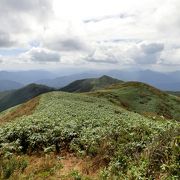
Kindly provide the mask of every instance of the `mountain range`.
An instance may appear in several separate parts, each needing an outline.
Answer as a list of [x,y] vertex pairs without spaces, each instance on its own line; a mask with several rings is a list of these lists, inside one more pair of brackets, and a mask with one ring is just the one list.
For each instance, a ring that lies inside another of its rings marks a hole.
[[129,71],[121,70],[109,70],[111,71],[103,70],[99,71],[97,70],[91,71],[87,71],[83,73],[70,74],[65,76],[61,76],[61,72],[57,73],[45,71],[37,70],[35,71],[22,71],[12,72],[4,71],[0,71],[0,80],[5,82],[7,85],[6,81],[12,81],[17,84],[13,84],[5,89],[3,83],[0,83],[0,91],[7,90],[16,89],[18,82],[19,86],[26,85],[30,84],[28,83],[33,83],[40,84],[55,88],[61,88],[77,80],[89,78],[95,78],[100,77],[103,75],[107,75],[120,80],[127,81],[137,81],[147,83],[158,88],[162,90],[171,91],[179,91],[180,89],[180,71],[170,72],[166,73],[153,71],[149,70]]
[[8,91],[0,93],[0,112],[14,106],[25,102],[39,95],[47,92],[56,91],[62,91],[74,93],[87,93],[88,96],[102,97],[115,104],[130,111],[136,112],[142,115],[150,117],[157,116],[163,116],[163,118],[180,120],[179,118],[180,116],[180,102],[179,97],[176,96],[177,92],[175,94],[171,92],[172,95],[169,94],[170,92],[167,93],[147,84],[140,82],[125,82],[105,75],[98,78],[89,78],[75,81],[66,86],[62,88],[58,89],[51,88],[47,86],[35,84],[31,84],[17,90]]

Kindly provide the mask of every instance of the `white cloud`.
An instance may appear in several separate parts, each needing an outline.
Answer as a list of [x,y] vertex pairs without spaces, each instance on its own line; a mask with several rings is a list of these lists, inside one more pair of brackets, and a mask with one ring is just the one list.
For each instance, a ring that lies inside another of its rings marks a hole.
[[180,29],[180,0],[105,0],[78,0],[74,1],[70,0],[63,1],[59,0],[23,0],[19,1],[13,0],[0,0],[0,48],[28,48],[27,52],[19,55],[15,55],[11,57],[2,56],[3,62],[10,61],[16,63],[32,63],[36,64],[44,62],[44,63],[55,62],[60,64],[85,65],[101,66],[108,65],[117,66],[130,65],[135,66],[154,65],[179,64],[180,54],[179,49],[174,47],[180,45],[179,41]]
[[20,59],[24,59],[24,61],[31,61],[36,63],[40,63],[55,62],[60,62],[60,54],[56,52],[51,51],[46,49],[40,48],[32,48],[32,49],[25,53],[21,55],[20,54]]
[[15,41],[14,43],[12,39],[11,41],[10,35],[8,33],[4,32],[1,32],[0,30],[0,47],[12,47],[10,46],[14,45]]
[[171,49],[164,51],[159,62],[161,64],[167,64],[176,65],[180,65],[180,48],[173,48],[175,49]]
[[[6,47],[8,42],[9,42],[9,46],[17,47],[28,46],[30,40],[38,38],[41,33],[42,33],[48,22],[53,15],[52,6],[51,2],[48,0],[34,0],[30,1],[26,0],[17,1],[15,0],[1,0],[0,3],[0,23],[1,21],[0,30],[0,37],[1,37],[5,35],[4,43],[0,38],[1,45],[5,47]],[[15,43],[10,43],[13,42]]]

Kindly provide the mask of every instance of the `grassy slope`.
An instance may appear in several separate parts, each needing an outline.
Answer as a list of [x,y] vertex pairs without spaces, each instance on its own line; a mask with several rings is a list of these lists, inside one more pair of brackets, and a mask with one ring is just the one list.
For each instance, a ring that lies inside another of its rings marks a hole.
[[[178,177],[178,135],[180,131],[179,123],[167,121],[153,121],[135,113],[129,112],[115,105],[104,99],[86,96],[81,94],[73,94],[58,92],[53,92],[41,95],[40,103],[36,108],[33,114],[17,118],[14,122],[6,124],[0,128],[0,150],[2,154],[9,152],[23,152],[29,154],[33,152],[41,152],[56,151],[56,153],[60,153],[64,151],[71,153],[73,152],[77,155],[84,157],[90,157],[93,161],[88,167],[96,172],[105,168],[101,173],[101,177],[108,179],[107,177],[123,179],[134,179],[139,178],[144,179],[159,178],[164,179],[172,177]],[[19,177],[23,176],[30,177],[26,173],[20,172]],[[37,178],[39,173],[31,174],[31,178]],[[47,176],[54,176],[51,173],[47,174],[45,170]],[[7,163],[6,159],[2,161]],[[60,174],[57,178],[61,178]],[[83,173],[87,175],[85,171]]]
[[126,82],[128,83],[124,83],[113,85],[109,87],[104,90],[100,90],[95,92],[89,93],[89,95],[100,97],[103,97],[114,103],[126,108],[127,109],[131,111],[134,111],[144,115],[151,116],[157,116],[155,115],[163,116],[166,118],[171,119],[173,118],[179,121],[180,121],[180,98],[163,92],[153,87],[143,83],[137,82]]
[[0,92],[0,100],[11,92],[12,91],[3,91],[5,92]]
[[96,90],[101,89],[110,85],[115,84],[123,82],[117,79],[112,78],[108,76],[103,76],[99,78],[94,78],[78,80],[71,83],[65,87],[60,89],[61,91],[70,92],[87,92]]
[[53,88],[50,88],[46,86],[34,84],[30,84],[20,89],[12,91],[7,92],[7,94],[3,95],[1,96],[3,96],[0,100],[0,112],[5,110],[9,108],[25,102],[43,93],[50,92],[48,91],[53,91]]

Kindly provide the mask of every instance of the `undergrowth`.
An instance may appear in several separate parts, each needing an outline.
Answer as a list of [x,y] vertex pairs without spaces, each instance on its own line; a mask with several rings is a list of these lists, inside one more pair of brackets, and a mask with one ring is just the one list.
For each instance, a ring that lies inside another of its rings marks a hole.
[[[41,96],[40,103],[33,114],[21,117],[12,123],[8,123],[1,127],[0,132],[0,151],[2,157],[25,154],[29,155],[36,154],[42,154],[51,153],[60,154],[64,151],[70,153],[74,153],[81,158],[90,157],[92,160],[91,168],[99,170],[99,178],[106,179],[178,179],[180,176],[179,164],[180,160],[179,152],[180,134],[180,127],[177,122],[165,121],[153,121],[136,113],[129,112],[112,104],[105,100],[93,97],[89,97],[84,95],[72,94],[57,92],[53,92]],[[76,178],[80,178],[80,174],[76,172],[72,173]],[[12,165],[14,171],[19,169],[19,164],[17,168]],[[4,174],[4,172],[1,167],[1,174]]]

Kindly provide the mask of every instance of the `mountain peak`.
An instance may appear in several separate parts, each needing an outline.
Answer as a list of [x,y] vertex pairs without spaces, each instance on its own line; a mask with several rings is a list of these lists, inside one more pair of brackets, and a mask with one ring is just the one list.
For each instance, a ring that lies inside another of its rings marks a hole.
[[104,75],[99,78],[84,79],[75,81],[71,83],[63,88],[60,89],[60,90],[68,92],[88,92],[104,88],[109,86],[113,84],[122,83],[122,81],[117,79],[115,79],[109,76],[105,75]]
[[112,77],[105,75],[104,75],[99,78],[100,79],[114,79]]

